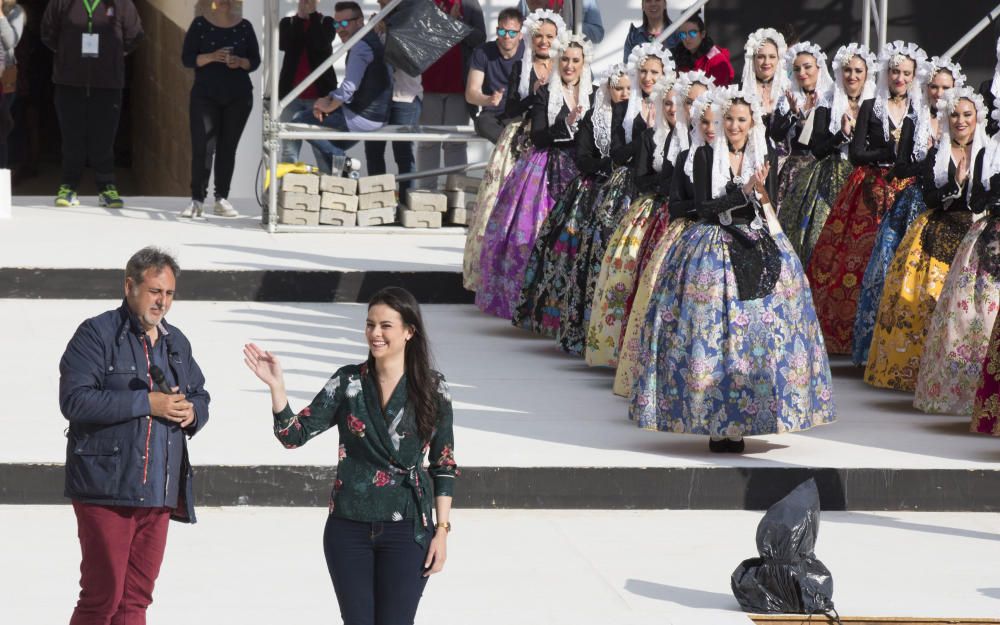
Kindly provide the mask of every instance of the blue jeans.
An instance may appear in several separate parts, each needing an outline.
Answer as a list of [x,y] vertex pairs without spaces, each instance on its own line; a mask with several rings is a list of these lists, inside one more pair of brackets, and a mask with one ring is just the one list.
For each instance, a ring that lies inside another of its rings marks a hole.
[[[421,99],[417,98],[412,102],[391,102],[388,124],[395,125],[413,126],[418,124],[421,112]],[[377,175],[387,173],[384,155],[386,141],[365,141],[366,175]],[[415,163],[413,142],[403,141],[392,141],[392,150],[398,173],[402,174],[414,172]],[[404,198],[405,194],[413,185],[412,181],[399,182],[400,199]]]
[[[298,98],[292,101],[280,114],[280,121],[286,123],[295,121],[295,117],[303,111],[311,113],[315,100]],[[279,158],[279,162],[294,163],[299,161],[302,141],[300,140],[282,140]],[[319,151],[313,148],[314,155],[317,163],[321,162],[322,156]],[[315,123],[315,117],[312,122]]]
[[[412,625],[418,604],[427,581],[423,574],[427,549],[414,541],[414,521],[406,520],[395,522],[361,522],[341,518],[330,515],[327,521],[324,533],[324,551],[344,625]],[[432,534],[428,531],[427,540],[428,545]]]
[[[309,140],[316,154],[319,167],[323,172],[328,174],[332,172],[334,156],[341,160],[346,155],[346,151],[357,144],[357,140]],[[321,125],[329,128],[346,132],[349,131],[344,113],[343,105],[327,115],[321,123],[316,119],[311,110],[298,113],[292,120],[297,123],[303,123],[315,125]]]

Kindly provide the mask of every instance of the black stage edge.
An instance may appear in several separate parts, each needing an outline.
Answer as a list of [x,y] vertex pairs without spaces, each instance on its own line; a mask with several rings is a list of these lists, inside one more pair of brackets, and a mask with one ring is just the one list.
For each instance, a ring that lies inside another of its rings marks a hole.
[[[525,509],[663,509],[764,510],[806,479],[816,477],[824,511],[923,511],[1000,512],[1000,470],[779,468],[697,467],[675,468],[514,468],[480,467],[462,469],[455,501],[455,507]],[[249,505],[262,506],[326,506],[336,469],[328,466],[268,466],[196,466],[196,500],[200,505],[219,506]],[[0,464],[0,504],[65,504],[62,494],[63,466],[54,464]]]
[[[236,301],[317,303],[336,302],[367,303],[371,296],[381,288],[389,286],[403,286],[415,295],[419,302],[429,304],[466,304],[474,302],[474,294],[463,289],[461,272],[433,271],[412,272],[376,271],[294,271],[272,270],[238,271],[182,270],[178,299],[200,301]],[[0,268],[0,298],[19,299],[121,299],[124,271],[116,269],[54,269]]]

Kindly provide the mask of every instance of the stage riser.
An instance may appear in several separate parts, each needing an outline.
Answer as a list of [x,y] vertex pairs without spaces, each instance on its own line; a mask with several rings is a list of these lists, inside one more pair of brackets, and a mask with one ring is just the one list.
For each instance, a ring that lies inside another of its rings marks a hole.
[[[1000,512],[1000,470],[764,468],[709,467],[665,468],[527,468],[463,467],[455,502],[455,507],[523,509],[651,509],[764,510],[811,476],[818,482],[823,510],[852,511],[892,510],[913,511]],[[245,505],[264,506],[326,506],[336,468],[325,466],[196,466],[196,500],[200,505],[219,506]],[[62,504],[63,466],[54,464],[0,464],[0,504]]]
[[[461,273],[440,271],[401,272],[395,271],[290,271],[268,270],[236,271],[182,270],[179,298],[196,301],[228,301],[322,303],[337,302],[366,303],[375,292],[387,286],[402,286],[411,291],[421,304],[468,304],[474,302],[474,294],[463,289]],[[118,299],[122,297],[123,270],[114,269],[46,269],[0,268],[0,299]]]

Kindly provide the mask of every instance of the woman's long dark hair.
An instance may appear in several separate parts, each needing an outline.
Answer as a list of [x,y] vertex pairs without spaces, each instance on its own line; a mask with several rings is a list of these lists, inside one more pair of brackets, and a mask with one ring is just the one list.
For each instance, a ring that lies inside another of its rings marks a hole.
[[696,51],[692,53],[681,43],[673,50],[674,56],[678,67],[694,67],[695,60],[703,56],[709,52],[715,44],[713,39],[708,35],[705,24],[701,16],[694,14],[683,23],[691,22],[695,24],[700,32],[704,33],[703,40]]
[[[438,377],[430,366],[430,350],[419,304],[410,292],[400,287],[386,287],[374,294],[368,304],[368,309],[379,304],[385,305],[399,313],[403,323],[413,331],[413,335],[406,344],[404,355],[404,370],[407,380],[407,390],[408,398],[414,409],[417,432],[422,442],[429,442],[437,425],[438,402],[437,397]],[[369,351],[368,360],[369,369],[377,374],[376,362]]]

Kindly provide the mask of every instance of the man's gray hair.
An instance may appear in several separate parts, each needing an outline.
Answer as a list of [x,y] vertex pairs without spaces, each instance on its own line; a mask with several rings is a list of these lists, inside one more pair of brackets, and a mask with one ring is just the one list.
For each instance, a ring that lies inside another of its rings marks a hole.
[[175,278],[180,276],[180,267],[172,255],[161,249],[154,246],[148,246],[136,252],[129,260],[125,268],[126,278],[131,278],[134,284],[141,284],[144,278],[144,274],[147,270],[152,268],[157,270],[157,274],[167,267],[171,269]]

